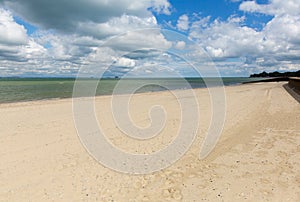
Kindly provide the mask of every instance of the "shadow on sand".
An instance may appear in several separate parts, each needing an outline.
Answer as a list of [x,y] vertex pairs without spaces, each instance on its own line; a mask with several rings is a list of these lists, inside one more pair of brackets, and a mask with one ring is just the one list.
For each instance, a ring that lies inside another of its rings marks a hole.
[[284,84],[283,86],[290,95],[297,100],[300,105],[300,95],[297,90],[288,84]]

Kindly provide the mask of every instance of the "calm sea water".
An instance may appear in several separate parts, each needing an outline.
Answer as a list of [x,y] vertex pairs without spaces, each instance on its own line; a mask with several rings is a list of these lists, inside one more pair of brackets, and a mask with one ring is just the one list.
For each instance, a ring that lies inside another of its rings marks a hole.
[[[36,100],[53,99],[71,98],[72,96],[75,79],[57,78],[0,78],[0,103],[6,103],[28,101]],[[112,94],[114,88],[119,80],[117,79],[102,79],[99,83],[97,90],[96,95],[107,95]],[[182,89],[182,79],[170,78],[159,79],[162,84],[166,84],[172,86],[172,89]],[[236,78],[238,77],[230,78],[227,77],[223,79],[224,86],[241,84],[243,82],[256,80],[252,78]],[[205,88],[206,86],[203,80],[199,78],[186,78],[192,88]],[[144,87],[139,89],[136,93],[155,91],[160,91],[166,89],[156,85],[148,85]],[[125,82],[127,86],[133,85],[139,83],[145,82],[145,79],[126,79]],[[209,78],[211,82],[217,79],[212,78]],[[86,80],[83,82],[95,82],[90,80]],[[150,84],[152,79],[146,79]]]

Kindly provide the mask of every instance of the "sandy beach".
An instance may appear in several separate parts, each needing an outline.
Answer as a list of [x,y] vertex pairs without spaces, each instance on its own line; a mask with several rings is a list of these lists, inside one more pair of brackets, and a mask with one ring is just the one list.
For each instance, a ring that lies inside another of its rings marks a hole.
[[[211,105],[207,89],[199,89],[195,90],[198,100],[201,119],[196,139],[187,153],[178,161],[167,169],[147,175],[130,175],[116,172],[101,165],[89,155],[78,138],[73,118],[71,99],[26,102],[22,103],[0,104],[0,201],[107,201],[111,202],[146,201],[300,201],[300,105],[283,87],[286,82],[259,83],[225,87],[227,104],[225,125],[221,137],[212,153],[205,160],[198,160],[201,144],[208,129],[211,117]],[[158,104],[164,106],[167,114],[166,124],[160,135],[148,141],[139,141],[127,138],[115,126],[110,108],[111,96],[96,97],[97,117],[110,141],[118,147],[132,153],[150,153],[158,150],[171,141],[180,124],[179,117],[180,111],[175,97],[169,92],[153,92],[134,95],[131,101],[131,110],[132,120],[138,125],[142,127],[149,125],[148,111],[151,106]]]

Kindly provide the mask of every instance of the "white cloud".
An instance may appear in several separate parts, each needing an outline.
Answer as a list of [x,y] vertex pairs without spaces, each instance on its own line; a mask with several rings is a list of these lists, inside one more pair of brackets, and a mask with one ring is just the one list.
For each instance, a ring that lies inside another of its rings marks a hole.
[[297,45],[297,47],[300,43],[300,37],[299,39],[300,33],[300,16],[282,15],[278,17],[276,17],[265,26],[264,31],[268,37],[272,38],[273,40],[290,43],[290,45]]
[[154,10],[156,13],[161,14],[170,15],[171,13],[171,7],[172,7],[168,0],[153,0],[152,2],[151,0],[151,4],[152,10]]
[[[289,70],[299,68],[300,58],[300,6],[300,2],[297,0],[285,1],[273,0],[266,4],[258,4],[254,1],[246,1],[241,3],[240,8],[243,11],[252,13],[254,12],[269,15],[273,15],[273,17],[269,22],[265,24],[261,30],[257,30],[244,25],[245,17],[230,17],[225,21],[216,20],[211,22],[205,18],[200,19],[192,23],[189,34],[190,37],[196,39],[201,46],[205,48],[210,55],[224,71],[229,68],[233,72],[232,68],[235,68],[241,72],[246,72],[251,73],[262,70],[270,71],[281,70]],[[227,60],[231,58],[245,58],[245,60],[238,63]]]
[[118,59],[114,65],[116,66],[125,67],[134,67],[136,64],[134,60],[122,57]]
[[28,40],[25,28],[22,26],[16,23],[13,18],[11,13],[8,11],[0,8],[0,44],[11,45],[22,45],[27,44]]
[[96,24],[104,23],[113,18],[118,18],[125,14],[129,16],[136,16],[142,18],[152,17],[151,11],[159,13],[170,14],[170,10],[171,4],[166,0],[108,0],[85,0],[67,1],[55,0],[47,1],[25,0],[27,1],[17,0],[12,1],[4,0],[3,3],[6,7],[14,11],[18,15],[29,22],[45,29],[53,29],[68,33],[76,31],[78,24],[89,22]]
[[[180,51],[190,48],[187,43],[179,39],[170,42],[162,33],[153,12],[167,15],[171,14],[172,7],[168,0],[151,0],[147,1],[135,0],[100,0],[96,1],[92,0],[64,1],[55,0],[51,1],[42,1],[30,0],[26,1],[16,0],[12,1],[0,0],[8,10],[0,9],[0,62],[1,76],[15,74],[36,74],[75,75],[81,65],[97,64],[104,68],[113,62],[116,66],[123,67],[115,70],[121,72],[133,70],[149,73],[153,72],[151,68],[157,68],[159,72],[166,72],[170,71],[157,67],[169,64],[176,65],[172,58],[160,53],[172,47]],[[254,1],[242,1],[239,9],[250,14],[257,13],[274,16],[271,20],[258,30],[247,26],[245,17],[231,16],[226,21],[214,20],[209,16],[201,17],[197,14],[183,15],[179,17],[174,28],[188,33],[189,37],[196,40],[198,45],[204,48],[207,52],[216,62],[223,74],[244,74],[253,73],[257,70],[292,70],[300,67],[300,4],[299,0],[282,1],[278,0],[271,0],[266,4],[259,4]],[[28,36],[24,27],[15,22],[14,15],[38,27],[38,31]],[[202,51],[197,49],[189,53],[191,58],[197,59],[206,57]],[[143,65],[147,65],[147,70],[137,70]],[[137,29],[145,29],[140,31],[133,31]],[[230,0],[236,2],[240,0]],[[181,66],[176,67],[181,70]]]
[[101,39],[111,36],[122,34],[128,31],[137,30],[135,29],[152,28],[158,28],[157,22],[155,17],[153,16],[142,18],[136,16],[132,16],[126,15],[125,14],[120,17],[115,17],[109,20],[108,22],[102,23],[86,22],[82,23],[80,22],[77,29],[77,33],[79,33],[83,35],[90,35],[95,37]]
[[4,69],[7,69],[7,71],[11,71],[20,66],[20,64],[30,64],[34,63],[40,58],[44,58],[45,52],[44,48],[29,37],[27,36],[25,28],[15,22],[12,15],[9,11],[0,8],[0,67],[3,69],[2,72],[5,73]]
[[177,43],[176,41],[175,48],[181,50],[182,50],[186,47],[186,43],[183,41],[178,41]]
[[177,22],[177,28],[182,31],[185,31],[189,29],[189,17],[187,15],[183,15],[181,16],[180,16]]
[[103,44],[106,46],[110,47],[114,49],[125,51],[127,52],[131,52],[143,49],[152,49],[165,50],[169,49],[172,45],[172,42],[168,41],[160,31],[160,29],[143,29],[143,30],[128,32],[115,38],[110,39],[107,43]]
[[[79,0],[75,3],[71,1],[38,1],[31,0],[24,2],[19,0],[11,1],[0,1],[0,6],[3,5],[11,11],[0,9],[0,60],[1,76],[9,74],[20,75],[26,75],[30,74],[34,75],[45,74],[62,75],[67,74],[75,76],[80,66],[85,65],[96,64],[105,67],[113,62],[118,65],[124,67],[133,67],[135,64],[134,59],[119,56],[123,54],[142,49],[167,49],[172,46],[172,43],[165,39],[160,32],[156,19],[151,12],[169,15],[171,12],[171,5],[168,0],[148,0],[144,1],[136,0],[101,0],[97,1],[91,0]],[[35,33],[28,36],[24,27],[16,23],[12,13],[22,19],[38,27],[38,29]],[[147,50],[138,53],[139,57],[152,57],[156,54],[154,50]],[[147,29],[140,32],[130,32],[137,29]],[[101,47],[106,41],[110,41],[106,45]],[[120,35],[117,39],[112,37]],[[51,7],[56,9],[48,9]]]
[[191,37],[196,39],[208,52],[212,57],[221,59],[224,58],[239,57],[249,55],[257,54],[261,51],[262,39],[261,34],[253,29],[244,26],[243,28],[240,24],[243,20],[239,18],[235,18],[231,17],[225,22],[220,22],[217,20],[211,23],[208,27],[204,29],[200,27],[192,26],[192,29],[190,33]]
[[259,4],[254,1],[246,1],[242,2],[240,6],[240,10],[248,12],[254,12],[271,15],[275,15],[276,16],[286,14],[295,15],[299,15],[300,13],[300,4],[299,0],[290,0],[286,1],[278,0],[270,0],[269,4]]
[[209,23],[211,19],[211,17],[209,16],[202,18],[197,16],[197,20],[193,21],[193,23],[191,25],[191,29],[197,29],[201,28],[203,29],[208,27],[209,25]]

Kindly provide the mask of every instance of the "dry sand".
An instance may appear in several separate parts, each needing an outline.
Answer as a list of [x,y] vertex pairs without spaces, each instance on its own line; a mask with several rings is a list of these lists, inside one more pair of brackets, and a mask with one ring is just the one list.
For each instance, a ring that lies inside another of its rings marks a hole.
[[[284,82],[278,82],[226,87],[227,104],[225,125],[221,138],[213,152],[204,160],[198,160],[200,147],[208,127],[211,116],[210,103],[206,88],[196,90],[201,116],[201,121],[196,140],[189,151],[175,164],[164,170],[148,175],[128,175],[116,172],[104,167],[93,159],[85,150],[78,138],[74,124],[72,113],[72,103],[71,99],[8,104],[0,104],[0,201],[125,201],[242,201],[300,201],[300,105],[283,87]],[[140,126],[146,126],[150,123],[147,115],[149,107],[154,104],[164,105],[168,116],[165,128],[159,136],[146,142],[128,139],[114,126],[112,116],[109,110],[110,96],[96,98],[98,118],[111,141],[118,147],[134,153],[148,153],[158,150],[171,141],[180,124],[178,102],[168,91],[135,95],[132,100],[132,119]]]

